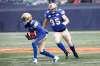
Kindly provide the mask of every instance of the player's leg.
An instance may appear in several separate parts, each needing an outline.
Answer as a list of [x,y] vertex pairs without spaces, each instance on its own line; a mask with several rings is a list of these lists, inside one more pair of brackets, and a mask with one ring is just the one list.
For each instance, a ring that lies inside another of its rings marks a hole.
[[33,60],[34,64],[37,64],[37,62],[38,50],[37,42],[32,42],[33,54],[34,58],[33,56]]
[[45,44],[44,40],[40,42],[42,43],[39,44],[39,50],[40,54],[47,56],[51,58],[54,58],[54,55],[48,52],[44,49]]
[[76,51],[73,43],[72,42],[71,34],[69,32],[67,28],[64,32],[62,32],[64,40],[65,40],[72,51],[74,55],[75,58],[79,58],[79,57]]
[[37,38],[35,40],[33,39],[32,45],[34,56],[33,61],[36,65],[37,61],[38,51],[38,47],[40,43],[43,39],[45,36],[45,34],[41,35],[43,34],[38,34]]
[[38,49],[38,47],[41,41],[43,41],[43,40],[46,35],[47,34],[38,34],[37,38],[34,40],[34,38],[32,44],[34,55],[33,61],[36,65],[37,61]]
[[39,45],[39,50],[40,54],[44,55],[48,57],[52,58],[54,63],[58,61],[59,57],[54,55],[55,54],[52,54],[45,50],[45,39],[41,41]]
[[65,54],[67,59],[68,57],[68,52],[65,47],[63,43],[61,42],[61,38],[62,36],[60,32],[54,32],[54,38],[57,45]]

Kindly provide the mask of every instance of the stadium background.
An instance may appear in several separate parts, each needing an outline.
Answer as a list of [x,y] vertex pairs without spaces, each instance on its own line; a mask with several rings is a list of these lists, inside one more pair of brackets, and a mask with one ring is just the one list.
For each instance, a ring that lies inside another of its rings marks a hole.
[[[71,32],[72,37],[75,44],[76,50],[78,51],[80,58],[81,59],[75,60],[72,54],[70,55],[69,59],[65,59],[64,55],[62,53],[56,46],[53,39],[53,33],[49,31],[48,38],[46,41],[47,45],[46,43],[47,50],[56,54],[60,56],[60,61],[59,59],[58,64],[53,64],[56,66],[90,66],[88,65],[95,66],[100,66],[100,25],[99,27],[100,23],[100,0],[72,0],[69,1],[65,0],[56,0],[59,7],[65,10],[66,12],[66,16],[67,14],[71,21],[68,27]],[[25,37],[24,27],[22,21],[21,23],[20,17],[23,12],[31,12],[37,20],[39,20],[42,24],[42,22],[44,18],[44,14],[47,8],[48,2],[48,1],[52,1],[50,0],[12,0],[0,0],[0,66],[52,66],[54,65],[50,63],[51,59],[47,58],[46,58],[43,56],[39,55],[39,64],[35,65],[32,62],[32,54],[31,41],[28,41]],[[70,51],[68,47],[66,43],[65,45],[66,47],[70,53]],[[47,29],[51,30],[50,26],[48,26]]]
[[[43,20],[45,12],[47,9],[48,2],[45,1],[47,0],[43,0],[43,3],[42,0],[0,0],[0,32],[18,32],[22,31],[20,32],[24,31],[24,28],[21,22],[20,18],[22,13],[28,11],[26,12],[31,12],[33,14],[34,18],[38,19],[41,22],[43,22]],[[58,6],[66,11],[66,15],[70,18],[71,22],[68,26],[69,29],[74,30],[99,30],[100,28],[99,24],[100,24],[99,20],[100,14],[100,4],[98,3],[96,3],[96,0],[94,1],[92,3],[91,0],[84,0],[82,1],[83,3],[79,3],[79,2],[75,4],[67,3],[66,2],[62,4],[58,2]],[[86,3],[84,3],[84,2],[86,1]],[[99,0],[97,0],[98,1],[100,2]],[[68,0],[64,0],[66,1]],[[91,2],[89,2],[87,1],[89,1]]]

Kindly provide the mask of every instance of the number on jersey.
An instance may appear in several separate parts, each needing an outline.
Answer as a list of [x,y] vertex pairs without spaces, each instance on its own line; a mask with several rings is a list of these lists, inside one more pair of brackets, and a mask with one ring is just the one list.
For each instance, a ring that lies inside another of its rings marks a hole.
[[60,21],[59,18],[55,18],[57,19],[50,19],[50,23],[53,25],[51,26],[60,25]]

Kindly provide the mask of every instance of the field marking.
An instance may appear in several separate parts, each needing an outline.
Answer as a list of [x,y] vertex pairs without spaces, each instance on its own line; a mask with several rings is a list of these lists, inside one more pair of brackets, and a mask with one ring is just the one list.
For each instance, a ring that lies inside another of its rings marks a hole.
[[[0,60],[0,63],[7,63],[8,62],[10,63],[10,62],[16,64],[16,63],[26,63],[26,64],[29,63],[29,64],[35,65],[32,61],[32,60],[27,60],[27,61],[17,61],[13,59],[10,59],[10,60],[2,60],[2,61]],[[81,61],[80,59],[79,61],[70,61],[70,62],[68,62],[69,64],[100,64],[100,60],[99,61]],[[52,65],[53,64],[51,60],[45,61],[44,62],[40,62],[40,60],[39,61],[38,64],[36,64],[36,65],[49,64]],[[66,64],[66,62],[63,61],[63,62],[57,62],[57,63],[55,63],[57,65],[57,64],[63,65],[63,64]],[[9,59],[9,58],[8,58]]]
[[83,62],[81,63],[90,64],[100,64],[100,61],[90,61],[92,62],[88,61],[90,62]]
[[[33,51],[33,49],[31,48],[0,48],[0,53],[32,53]],[[76,48],[77,52],[80,53],[100,53],[100,48]],[[46,48],[47,51],[59,54],[63,53],[62,52],[59,48]],[[68,48],[66,49],[70,52],[72,51]]]

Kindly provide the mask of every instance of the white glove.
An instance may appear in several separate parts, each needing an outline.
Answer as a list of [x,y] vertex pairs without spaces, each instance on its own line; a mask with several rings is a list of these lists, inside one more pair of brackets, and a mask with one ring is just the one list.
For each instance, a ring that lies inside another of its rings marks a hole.
[[68,24],[68,22],[64,22],[61,24],[66,25]]

